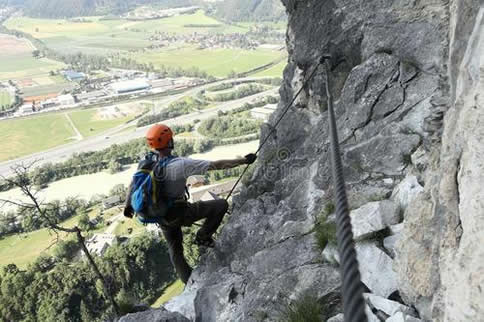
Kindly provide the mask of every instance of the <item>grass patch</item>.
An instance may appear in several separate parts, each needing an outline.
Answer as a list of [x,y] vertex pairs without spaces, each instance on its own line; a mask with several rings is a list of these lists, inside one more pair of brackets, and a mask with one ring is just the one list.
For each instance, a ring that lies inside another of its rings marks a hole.
[[299,296],[296,300],[289,304],[283,312],[281,318],[281,322],[318,322],[325,321],[327,317],[326,310],[324,306],[320,303],[316,296],[308,294],[304,294]]
[[145,226],[144,226],[135,219],[124,218],[119,221],[113,233],[117,236],[130,236],[135,235],[144,231],[145,231]]
[[45,58],[37,59],[28,54],[10,55],[4,53],[0,55],[0,70],[2,71],[0,74],[0,80],[6,81],[10,79],[16,80],[26,78],[47,77],[50,71],[61,69],[67,65],[59,62]]
[[183,282],[180,280],[176,280],[175,282],[166,288],[160,298],[157,299],[151,306],[151,307],[155,308],[159,308],[159,307],[167,302],[174,297],[179,295],[183,292],[184,286]]
[[328,202],[325,206],[323,210],[317,219],[314,227],[316,243],[320,250],[323,251],[328,244],[337,245],[336,232],[336,223],[328,221],[328,216],[335,211],[335,207],[333,203]]
[[[0,267],[12,263],[16,264],[19,268],[26,268],[28,264],[32,263],[40,254],[45,253],[52,255],[54,253],[55,245],[49,248],[56,240],[56,234],[44,228],[29,233],[13,235],[0,239]],[[67,228],[71,228],[77,225],[82,214],[79,214],[68,219],[61,223],[60,225]],[[99,215],[99,209],[95,208],[88,213],[89,218],[92,219]],[[70,236],[74,236],[59,231],[59,240],[66,240]],[[106,221],[108,216],[110,216],[119,213],[114,209],[105,213],[103,217]],[[89,232],[92,233],[101,232],[105,230],[105,226],[101,228]]]
[[85,137],[93,136],[115,127],[124,123],[132,119],[132,117],[128,116],[117,118],[104,120],[97,117],[99,110],[97,109],[89,109],[87,110],[82,110],[69,113],[71,119],[81,134]]
[[48,115],[43,115],[27,118],[0,121],[0,161],[12,159],[22,156],[45,150],[60,145],[71,142],[71,139],[75,134],[64,114],[50,114]]

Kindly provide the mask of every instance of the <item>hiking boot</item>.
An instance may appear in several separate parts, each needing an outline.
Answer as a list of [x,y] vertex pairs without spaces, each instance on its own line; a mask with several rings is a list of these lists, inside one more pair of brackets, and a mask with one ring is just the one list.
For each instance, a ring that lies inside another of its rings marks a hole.
[[215,247],[215,242],[212,237],[201,237],[197,235],[194,242],[196,245],[204,247],[213,248]]

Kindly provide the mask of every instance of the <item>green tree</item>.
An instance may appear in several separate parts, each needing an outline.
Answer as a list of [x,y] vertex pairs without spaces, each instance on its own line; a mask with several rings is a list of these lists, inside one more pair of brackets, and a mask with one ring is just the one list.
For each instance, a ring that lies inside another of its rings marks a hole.
[[84,215],[81,215],[78,221],[78,226],[81,230],[85,231],[89,231],[92,227],[89,217],[87,214],[82,214]]

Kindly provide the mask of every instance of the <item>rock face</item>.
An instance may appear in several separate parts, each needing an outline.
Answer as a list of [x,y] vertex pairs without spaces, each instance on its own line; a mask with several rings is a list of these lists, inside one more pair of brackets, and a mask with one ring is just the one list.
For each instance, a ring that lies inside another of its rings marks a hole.
[[179,313],[175,312],[170,312],[164,309],[157,309],[138,313],[129,314],[119,319],[119,322],[188,322],[191,321]]
[[353,228],[354,240],[360,240],[364,239],[375,233],[379,232],[392,225],[400,223],[399,208],[395,203],[388,200],[376,202],[371,202],[355,210],[350,212],[351,221]]
[[[316,0],[282,0],[289,14],[287,41],[289,57],[281,90],[281,104],[269,123],[273,124],[313,70],[321,54],[332,54],[331,88],[333,92],[349,201],[354,214],[360,212],[354,222],[359,240],[357,246],[363,282],[373,294],[383,298],[403,298],[405,307],[414,306],[417,310],[415,318],[407,311],[370,313],[373,320],[388,318],[392,321],[477,321],[484,316],[484,233],[484,194],[480,186],[484,173],[484,105],[482,101],[480,74],[482,12],[478,0],[423,0],[419,1],[357,0],[326,1]],[[316,247],[313,231],[315,220],[332,202],[332,192],[325,85],[322,73],[318,73],[307,85],[293,107],[261,150],[257,166],[249,182],[234,199],[234,209],[219,237],[215,249],[204,255],[192,278],[193,284],[182,298],[173,300],[169,307],[181,312],[180,303],[194,297],[192,313],[194,321],[279,321],[284,307],[309,290],[319,299],[338,298],[340,282],[337,259],[330,248],[324,254]],[[334,317],[341,308],[332,301],[328,308]],[[261,137],[268,135],[271,125],[264,125]],[[385,244],[383,239],[391,234],[399,237]],[[403,226],[392,226],[403,219]]]

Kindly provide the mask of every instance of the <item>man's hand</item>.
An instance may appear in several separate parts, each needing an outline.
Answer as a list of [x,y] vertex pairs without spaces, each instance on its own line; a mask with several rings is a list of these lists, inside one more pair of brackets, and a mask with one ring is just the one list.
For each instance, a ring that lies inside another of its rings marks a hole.
[[131,205],[124,207],[124,213],[123,213],[125,217],[132,218],[134,213],[134,210]]
[[257,158],[256,154],[252,153],[245,155],[246,164],[251,164],[255,162]]

